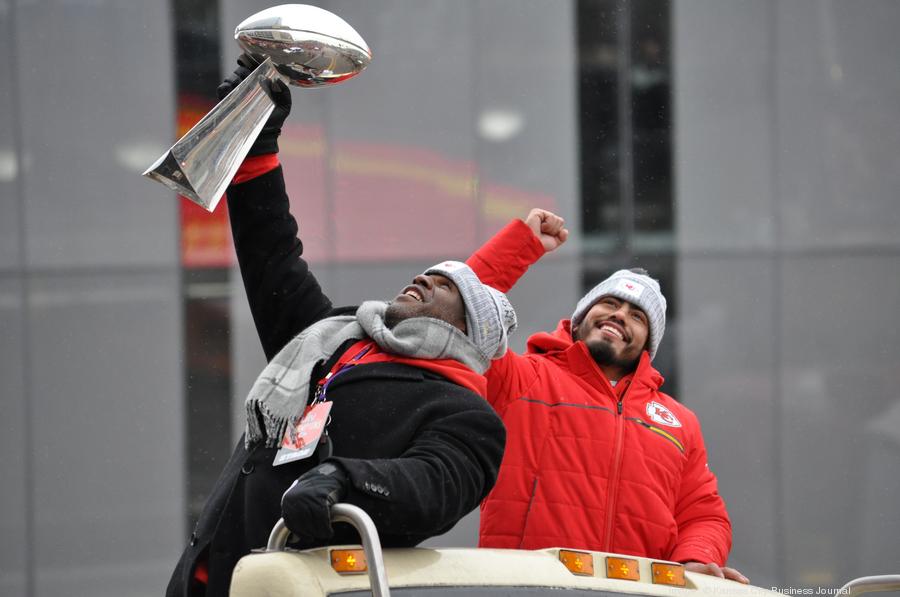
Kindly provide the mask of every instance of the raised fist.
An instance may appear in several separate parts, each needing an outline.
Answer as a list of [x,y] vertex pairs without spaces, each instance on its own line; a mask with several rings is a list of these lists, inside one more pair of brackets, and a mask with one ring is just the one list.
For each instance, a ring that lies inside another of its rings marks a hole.
[[524,221],[531,229],[535,235],[541,242],[546,252],[550,252],[555,250],[567,240],[569,232],[565,227],[565,222],[563,218],[549,211],[537,208],[531,210]]

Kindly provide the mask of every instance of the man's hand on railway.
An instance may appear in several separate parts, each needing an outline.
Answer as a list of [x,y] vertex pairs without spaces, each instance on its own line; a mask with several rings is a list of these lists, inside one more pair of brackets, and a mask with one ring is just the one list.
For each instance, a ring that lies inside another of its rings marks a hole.
[[744,584],[749,584],[749,579],[742,574],[736,569],[728,567],[721,567],[712,562],[705,564],[693,561],[684,563],[686,571],[694,572],[731,580]]

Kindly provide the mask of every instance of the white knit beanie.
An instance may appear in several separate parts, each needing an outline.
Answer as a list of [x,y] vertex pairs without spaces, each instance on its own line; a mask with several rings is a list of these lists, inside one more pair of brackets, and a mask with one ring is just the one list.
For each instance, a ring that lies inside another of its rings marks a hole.
[[612,296],[633,304],[642,309],[647,316],[649,324],[649,339],[648,348],[650,359],[654,358],[665,331],[666,319],[666,300],[661,291],[658,281],[648,276],[645,270],[638,268],[632,270],[619,270],[593,288],[579,301],[571,318],[571,327],[573,331],[590,309],[603,297]]
[[426,269],[424,275],[435,274],[445,276],[456,285],[464,302],[466,314],[467,336],[487,359],[496,359],[505,354],[508,346],[508,335],[517,327],[517,319],[515,311],[504,293],[482,283],[472,269],[464,263],[456,261],[445,261]]

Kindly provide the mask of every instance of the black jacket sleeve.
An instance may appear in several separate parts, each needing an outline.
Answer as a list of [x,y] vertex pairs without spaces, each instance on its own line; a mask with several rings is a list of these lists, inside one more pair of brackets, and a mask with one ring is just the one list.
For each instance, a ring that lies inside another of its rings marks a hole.
[[435,418],[422,428],[399,458],[379,459],[334,458],[348,473],[350,484],[345,500],[366,510],[383,534],[385,545],[413,545],[427,538],[446,532],[485,498],[496,480],[505,444],[505,429],[501,421],[482,399],[472,394],[471,406]]
[[281,166],[247,182],[230,186],[227,192],[229,214],[235,248],[245,288],[252,314],[267,360],[271,359],[288,341],[305,328],[330,314],[332,305],[302,257],[303,245],[297,236],[299,227],[290,212]]

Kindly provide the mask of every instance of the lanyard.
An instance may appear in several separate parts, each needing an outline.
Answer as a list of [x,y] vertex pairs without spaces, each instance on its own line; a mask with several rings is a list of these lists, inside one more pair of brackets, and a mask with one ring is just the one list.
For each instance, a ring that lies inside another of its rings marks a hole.
[[342,363],[339,361],[332,370],[323,378],[318,382],[314,398],[313,403],[323,402],[327,400],[327,390],[332,381],[340,375],[355,366],[362,357],[370,351],[375,343],[370,341],[355,355],[349,361]]

